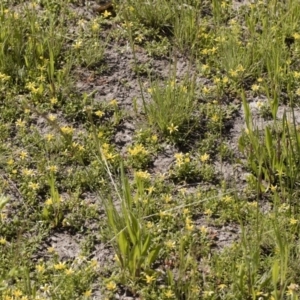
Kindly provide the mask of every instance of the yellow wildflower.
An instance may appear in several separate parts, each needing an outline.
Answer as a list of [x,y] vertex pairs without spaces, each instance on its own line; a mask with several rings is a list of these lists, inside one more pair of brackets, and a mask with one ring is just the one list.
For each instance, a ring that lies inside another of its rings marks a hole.
[[20,155],[20,159],[23,160],[28,156],[28,153],[25,151],[21,151],[19,157]]
[[103,14],[104,18],[107,18],[112,15],[111,12],[107,11],[106,9]]
[[114,291],[116,288],[117,287],[115,282],[114,281],[110,281],[110,282],[106,284],[106,286],[107,290],[112,291]]
[[145,275],[146,279],[146,283],[149,284],[151,284],[154,280],[155,282],[155,276],[154,275],[150,276],[146,274]]
[[5,238],[4,237],[0,237],[0,243],[1,245],[5,245],[7,242]]
[[83,295],[85,296],[83,297],[90,297],[92,295],[92,291],[90,290],[86,290],[88,291],[85,291]]
[[40,264],[42,265],[36,265],[36,267],[35,267],[38,273],[43,273],[45,271],[45,267],[44,264]]
[[203,163],[208,161],[210,157],[209,154],[206,153],[200,156],[200,161],[203,162]]
[[164,294],[167,299],[170,299],[175,297],[175,294],[171,291],[173,290],[168,289],[170,290],[165,291],[165,293]]
[[65,262],[59,262],[59,263],[54,265],[54,269],[57,270],[64,270],[66,267]]
[[168,130],[171,135],[172,133],[178,131],[178,126],[175,126],[172,122],[171,125],[167,127]]

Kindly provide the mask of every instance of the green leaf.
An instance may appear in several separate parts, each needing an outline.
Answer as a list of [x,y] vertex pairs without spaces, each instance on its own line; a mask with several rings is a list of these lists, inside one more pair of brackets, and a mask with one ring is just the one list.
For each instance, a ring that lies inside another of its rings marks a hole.
[[272,157],[273,149],[272,136],[270,131],[268,127],[266,127],[265,130],[265,141],[267,150],[270,158]]
[[150,266],[152,265],[157,258],[160,250],[161,249],[160,246],[158,246],[150,252],[147,257],[147,265]]
[[141,253],[139,245],[135,245],[133,248],[133,254],[132,259],[135,261],[140,261],[141,257]]
[[147,253],[150,246],[151,239],[150,235],[147,235],[146,239],[143,245],[142,246],[141,255],[143,256]]
[[139,224],[135,216],[130,212],[128,212],[128,214],[126,217],[126,219],[127,231],[130,237],[132,245],[133,244],[135,244],[139,242],[140,236],[140,231]]
[[0,195],[0,211],[2,210],[9,201],[9,198],[3,195]]
[[126,257],[128,254],[128,246],[129,248],[128,242],[126,238],[126,235],[124,231],[120,232],[117,239],[119,248],[122,254],[122,255]]

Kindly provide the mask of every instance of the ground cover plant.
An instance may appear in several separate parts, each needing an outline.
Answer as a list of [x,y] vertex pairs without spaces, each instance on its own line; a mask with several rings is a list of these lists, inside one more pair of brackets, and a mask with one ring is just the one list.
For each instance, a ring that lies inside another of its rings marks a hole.
[[111,2],[70,0],[1,0],[0,8],[0,299],[6,299],[277,299],[297,299],[300,295],[299,199],[300,137],[300,60],[300,6],[297,0],[212,1],[200,0],[116,0]]

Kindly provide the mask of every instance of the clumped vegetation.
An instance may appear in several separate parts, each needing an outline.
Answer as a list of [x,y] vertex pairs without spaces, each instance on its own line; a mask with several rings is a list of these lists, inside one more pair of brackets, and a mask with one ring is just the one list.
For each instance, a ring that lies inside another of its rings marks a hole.
[[[1,0],[0,8],[0,299],[123,299],[213,299],[297,299],[300,295],[299,201],[300,147],[299,119],[300,83],[300,1],[168,0],[115,0],[109,10],[93,9],[94,1],[60,0]],[[110,61],[109,54],[126,64],[128,78],[107,80],[118,66]],[[102,87],[108,83],[114,92],[121,88],[129,92],[125,102],[121,92],[115,97],[100,94]]]

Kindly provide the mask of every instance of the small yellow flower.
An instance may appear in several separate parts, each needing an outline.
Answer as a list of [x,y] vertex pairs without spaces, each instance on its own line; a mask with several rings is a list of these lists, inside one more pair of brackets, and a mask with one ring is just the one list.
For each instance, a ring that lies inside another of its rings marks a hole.
[[82,46],[82,40],[78,40],[74,42],[76,43],[73,44],[73,48],[77,50],[79,50]]
[[34,175],[34,171],[31,169],[26,168],[22,170],[22,174],[25,176],[33,176]]
[[203,163],[208,161],[210,157],[209,154],[206,153],[200,156],[200,161],[203,162]]
[[237,77],[238,75],[238,71],[236,70],[232,70],[232,68],[229,72],[229,74],[233,77]]
[[296,91],[296,95],[299,96],[300,96],[300,89],[299,87]]
[[215,123],[219,121],[219,116],[216,114],[214,114],[211,118],[211,120]]
[[222,1],[221,4],[221,6],[223,9],[227,7],[229,5],[224,1]]
[[187,208],[186,207],[183,211],[183,215],[188,215],[190,212],[191,211]]
[[151,176],[149,172],[147,171],[136,171],[134,175],[135,178],[143,179],[145,180],[149,180]]
[[237,71],[242,72],[246,71],[245,70],[245,69],[240,63],[237,67]]
[[183,153],[179,152],[181,153],[175,153],[174,156],[177,162],[178,161],[182,161],[184,157]]
[[139,34],[136,38],[135,36],[135,41],[139,42],[140,43],[144,40],[144,36],[140,34],[140,36]]
[[103,12],[104,19],[105,18],[107,18],[112,15],[111,12],[110,12],[106,10]]
[[154,275],[150,276],[146,274],[145,275],[146,279],[146,283],[149,284],[151,284],[154,280],[155,282],[155,276]]
[[115,282],[114,281],[110,281],[110,282],[106,284],[106,286],[107,290],[112,291],[114,291],[116,288],[117,287]]
[[51,172],[52,173],[56,173],[58,170],[57,166],[55,165],[51,165],[47,167],[47,170]]
[[176,243],[174,242],[176,241],[169,240],[164,243],[167,248],[171,249],[175,248]]
[[225,196],[224,196],[222,200],[226,203],[232,202],[232,200],[233,200],[231,196],[227,195]]
[[59,263],[54,265],[54,269],[57,270],[64,270],[66,267],[65,262],[59,262]]
[[220,290],[223,290],[228,287],[227,286],[226,284],[221,284],[219,285],[218,286],[219,291]]
[[186,228],[188,231],[192,231],[194,228],[194,224],[193,226],[192,221],[188,216],[185,221]]
[[113,154],[109,152],[105,154],[105,158],[108,160],[114,160],[114,158],[118,155]]
[[20,159],[23,160],[28,156],[28,153],[25,151],[21,151],[19,157],[20,155]]
[[1,245],[5,245],[7,242],[5,238],[4,237],[0,237],[0,243]]
[[208,233],[208,228],[207,227],[203,225],[203,226],[200,227],[200,230],[203,235],[204,233],[204,235]]
[[162,218],[168,215],[165,211],[160,211],[159,214],[160,218]]
[[205,215],[211,216],[212,214],[212,210],[210,209],[206,209],[204,212]]
[[64,126],[60,128],[62,132],[62,133],[70,135],[73,134],[74,130],[72,127],[68,126]]
[[54,138],[54,135],[52,134],[46,134],[46,136],[45,136],[47,141],[49,142],[50,141]]
[[238,22],[234,19],[230,19],[232,20],[229,20],[228,24],[229,22],[229,25],[234,25]]
[[264,106],[263,102],[259,101],[256,103],[257,108],[260,109]]
[[172,134],[174,132],[178,131],[178,126],[175,126],[172,122],[171,125],[166,128],[168,129],[170,134]]
[[0,80],[3,82],[8,81],[10,78],[11,77],[7,75],[0,72]]
[[48,198],[45,202],[46,207],[47,206],[51,206],[53,203],[53,202],[52,198]]
[[298,222],[298,220],[294,218],[291,218],[290,220],[290,224],[293,225],[297,224]]
[[99,110],[95,112],[95,115],[99,117],[102,117],[104,114],[104,112],[100,110]]
[[14,160],[13,159],[9,159],[7,162],[8,165],[10,166],[14,164]]
[[23,295],[22,291],[21,291],[17,289],[18,290],[13,291],[13,293],[12,294],[16,297],[21,297]]
[[36,265],[36,267],[35,267],[38,273],[43,273],[45,271],[45,267],[44,264],[40,264],[42,265]]
[[225,84],[229,82],[229,79],[226,75],[224,78],[223,76],[222,82]]
[[205,64],[203,64],[201,68],[203,72],[204,71],[210,70],[209,69],[209,65]]
[[260,86],[256,84],[253,84],[251,87],[252,91],[257,92],[260,88]]
[[39,189],[39,184],[37,183],[29,182],[28,185],[29,188],[35,191],[35,190]]
[[50,103],[53,105],[57,103],[58,101],[59,100],[55,97],[53,97],[50,99]]
[[52,114],[49,114],[48,117],[48,119],[52,122],[56,120],[56,116]]
[[150,187],[146,189],[149,195],[153,193],[155,190],[154,186],[150,186]]
[[187,87],[185,86],[181,86],[181,90],[183,93],[187,93]]
[[255,201],[251,202],[248,202],[248,206],[255,208],[259,207],[258,206],[258,203]]
[[98,23],[94,22],[93,21],[91,28],[93,32],[97,32],[98,31],[100,26],[99,25]]
[[210,49],[209,50],[209,51],[211,54],[215,54],[218,49],[218,47],[214,47]]
[[209,49],[203,49],[201,52],[201,54],[206,55],[209,53]]
[[214,291],[205,291],[204,290],[203,295],[205,298],[208,297],[212,296],[214,293]]
[[92,295],[92,291],[90,290],[86,290],[88,291],[85,291],[83,295],[85,296],[83,297],[90,297]]
[[185,164],[186,163],[189,163],[190,161],[190,157],[188,155],[187,153],[187,155],[184,159]]
[[202,90],[203,94],[207,95],[208,93],[209,95],[210,89],[209,88],[205,86],[205,88],[204,86]]
[[295,71],[293,72],[293,76],[295,79],[299,79],[300,77],[300,72]]
[[152,142],[156,143],[158,139],[157,135],[152,135],[151,138]]
[[164,295],[166,295],[164,296],[168,299],[174,298],[175,294],[171,291],[173,290],[168,289],[170,290],[165,291]]
[[165,194],[163,198],[166,203],[168,203],[172,201],[172,195],[168,194],[166,194],[166,196]]
[[26,123],[26,122],[20,119],[19,118],[16,122],[16,127],[24,128]]
[[50,253],[55,253],[55,251],[54,247],[48,247],[47,251]]
[[66,276],[67,275],[72,275],[74,272],[75,271],[71,268],[67,269],[65,271]]
[[114,99],[110,101],[109,104],[110,105],[116,107],[118,106],[118,103],[116,99]]
[[217,77],[214,78],[214,83],[216,84],[220,83],[221,79]]
[[298,33],[294,33],[293,36],[295,40],[299,40],[300,38],[300,34]]
[[154,223],[150,221],[148,221],[146,225],[147,228],[150,229],[154,227]]
[[128,151],[131,156],[146,155],[148,154],[148,152],[142,144],[136,144],[135,146],[128,149]]

